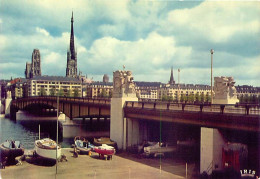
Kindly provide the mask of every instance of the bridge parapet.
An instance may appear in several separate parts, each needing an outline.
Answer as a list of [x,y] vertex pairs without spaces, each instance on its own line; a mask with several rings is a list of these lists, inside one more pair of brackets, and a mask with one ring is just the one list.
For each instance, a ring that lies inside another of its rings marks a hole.
[[226,114],[236,114],[255,115],[260,115],[260,106],[252,104],[253,105],[244,105],[222,104],[200,104],[184,103],[180,103],[160,102],[140,102],[127,101],[125,107],[130,108],[136,108],[149,109],[162,110],[183,111],[183,112],[188,111],[217,113]]

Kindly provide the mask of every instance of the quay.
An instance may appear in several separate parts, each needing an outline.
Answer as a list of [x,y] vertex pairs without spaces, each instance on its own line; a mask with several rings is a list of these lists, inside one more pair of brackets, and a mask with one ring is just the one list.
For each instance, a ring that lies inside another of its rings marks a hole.
[[[73,157],[73,148],[63,148],[62,152],[66,157],[68,161],[58,162],[58,168],[56,175],[56,164],[47,165],[38,160],[39,161],[33,161],[31,157],[26,157],[26,161],[22,161],[22,165],[12,165],[0,170],[0,178],[5,179],[25,178],[27,179],[66,178],[71,178],[75,177],[80,178],[93,178],[98,179],[115,178],[167,178],[172,179],[185,178],[186,172],[186,167],[185,163],[177,162],[172,158],[138,158],[136,154],[132,154],[123,152],[118,154],[114,155],[112,160],[107,160],[99,158],[98,154],[93,152],[91,156],[85,155],[78,155],[78,158]],[[188,178],[192,178],[192,173],[194,169],[194,164],[190,164],[188,167]]]

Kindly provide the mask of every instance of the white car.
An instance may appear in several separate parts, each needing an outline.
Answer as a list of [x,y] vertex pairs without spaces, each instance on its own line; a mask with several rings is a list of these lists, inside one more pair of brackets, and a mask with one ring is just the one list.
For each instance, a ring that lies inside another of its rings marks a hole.
[[152,156],[156,157],[160,155],[164,156],[165,153],[169,153],[174,152],[178,149],[177,148],[176,146],[170,146],[166,143],[162,143],[158,142],[156,144],[151,146],[145,147],[144,148],[144,152],[146,156],[154,155]]

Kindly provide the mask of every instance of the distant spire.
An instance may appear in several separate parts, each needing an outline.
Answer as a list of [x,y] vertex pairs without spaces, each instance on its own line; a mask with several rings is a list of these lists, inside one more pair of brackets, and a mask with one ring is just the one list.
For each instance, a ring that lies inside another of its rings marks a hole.
[[175,84],[174,78],[173,75],[173,67],[171,67],[171,74],[169,84]]
[[73,17],[73,12],[72,10],[71,24],[71,32],[70,41],[70,45],[71,59],[74,59],[75,61],[75,50],[74,39],[74,35],[73,22],[74,22]]

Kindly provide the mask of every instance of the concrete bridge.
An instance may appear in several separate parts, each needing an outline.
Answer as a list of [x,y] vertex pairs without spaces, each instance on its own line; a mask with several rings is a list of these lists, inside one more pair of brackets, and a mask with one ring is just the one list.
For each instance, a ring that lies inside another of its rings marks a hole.
[[10,110],[10,117],[15,120],[15,113],[19,110],[24,110],[38,114],[44,113],[52,111],[58,107],[60,112],[62,112],[71,119],[76,118],[86,118],[84,117],[93,118],[110,118],[110,99],[103,99],[81,98],[76,98],[60,97],[57,101],[57,97],[41,96],[37,96],[39,97],[18,98],[20,99],[12,100]]
[[[125,149],[138,144],[144,140],[149,140],[154,133],[167,136],[165,139],[177,142],[177,136],[176,138],[177,129],[173,127],[179,124],[190,126],[194,126],[199,129],[199,133],[200,153],[200,172],[206,171],[210,173],[213,170],[223,168],[222,157],[222,147],[227,141],[221,131],[225,130],[232,131],[241,131],[259,134],[260,130],[260,112],[259,105],[243,105],[191,104],[173,103],[157,101],[134,101],[128,100],[120,102],[120,100],[115,101],[108,99],[73,98],[60,97],[57,104],[57,97],[30,97],[13,100],[11,104],[11,118],[19,110],[47,111],[45,109],[56,109],[59,105],[59,110],[71,119],[76,118],[110,118],[110,138],[117,141],[119,149]],[[122,109],[122,116],[117,119],[113,118],[112,114],[114,115],[120,111]],[[166,130],[162,129],[158,129],[158,124],[166,126]],[[167,125],[174,128],[167,129]],[[117,105],[117,109],[111,109]],[[191,131],[184,131],[188,133]]]
[[[124,118],[129,119],[155,121],[169,122],[200,126],[201,127],[221,128],[250,131],[260,132],[259,118],[260,114],[259,105],[220,105],[175,103],[156,101],[142,101],[136,102],[126,101],[124,108]],[[59,97],[59,110],[71,119],[76,118],[110,118],[110,105],[111,103],[109,98],[75,98]],[[23,98],[12,100],[11,109],[11,117],[14,118],[17,111],[22,110],[35,111],[39,114],[42,112],[46,112],[46,109],[57,109],[57,97],[47,97],[35,97]]]

